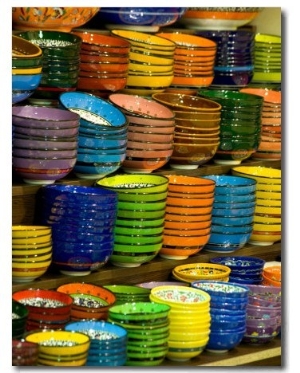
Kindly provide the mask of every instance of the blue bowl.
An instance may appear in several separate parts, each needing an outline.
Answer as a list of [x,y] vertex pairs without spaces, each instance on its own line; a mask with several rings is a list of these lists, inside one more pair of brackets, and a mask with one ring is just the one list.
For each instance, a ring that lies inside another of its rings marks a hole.
[[[89,212],[96,213],[102,213],[105,211],[113,211],[117,209],[117,201],[110,203],[96,204],[72,203],[68,201],[64,201],[62,200],[49,202],[49,201],[42,197],[41,196],[40,201],[43,206],[43,209],[53,213],[58,214],[60,209],[66,210],[70,210],[70,214],[79,213],[79,214],[84,213],[88,214]],[[65,211],[61,211],[61,214],[65,213]]]
[[244,177],[239,177],[231,175],[207,175],[202,177],[213,180],[216,182],[215,190],[215,194],[224,194],[237,195],[246,194],[248,195],[256,192],[256,180]]
[[127,118],[122,111],[109,102],[91,94],[82,92],[64,92],[59,96],[59,100],[62,105],[68,110],[77,112],[81,118],[93,123],[98,123],[102,126],[115,127],[121,127],[127,124]]
[[253,223],[254,219],[254,214],[249,215],[251,216],[235,217],[228,217],[216,216],[212,216],[212,225],[225,225],[236,226],[249,225]]
[[53,201],[62,201],[80,204],[80,203],[91,204],[116,203],[118,198],[117,192],[103,188],[88,186],[64,185],[54,184],[52,185],[48,185],[41,188],[41,194],[50,204],[52,200]]
[[207,244],[204,246],[204,250],[210,252],[226,254],[229,254],[234,252],[241,248],[240,245],[226,245],[226,246],[218,244]]
[[226,225],[220,225],[212,224],[211,227],[211,233],[231,234],[240,234],[249,233],[253,231],[253,224],[249,225],[234,226]]
[[213,317],[211,319],[211,324],[210,328],[212,332],[218,332],[218,331],[231,329],[242,328],[246,327],[246,319],[244,320],[238,321],[231,321],[233,320],[228,321],[224,318],[225,319],[218,320]]
[[229,297],[233,299],[247,299],[250,291],[248,287],[229,283],[228,282],[218,281],[198,280],[191,283],[191,287],[193,287],[204,291],[215,297]]
[[232,349],[238,345],[241,342],[246,331],[246,328],[242,327],[243,328],[230,329],[226,331],[211,331],[209,336],[209,340],[206,346],[206,350],[218,351],[218,352],[222,351],[226,351]]
[[[237,310],[246,311],[248,303],[248,298],[240,298],[242,299],[234,298],[229,298],[229,300],[224,300],[224,297],[214,297],[213,299],[211,298],[210,304],[211,308],[218,308],[216,309],[224,308],[230,310]],[[237,302],[232,302],[233,299],[237,300],[235,301]],[[239,302],[236,301],[238,300]]]
[[52,228],[63,223],[64,229],[70,229],[76,232],[81,232],[81,230],[86,231],[91,230],[96,233],[103,229],[104,226],[111,227],[115,225],[116,215],[112,217],[108,217],[105,219],[98,220],[92,219],[75,219],[69,218],[66,220],[59,216],[50,215],[45,217],[41,214],[39,218],[40,223],[51,226]]
[[[210,310],[210,314],[215,317],[218,316],[224,316],[224,315],[229,318],[231,318],[234,320],[239,319],[239,320],[243,318],[247,315],[247,311],[245,310],[233,310],[227,309],[223,307],[219,307],[221,308],[211,308]],[[239,283],[238,285],[240,285]],[[241,286],[243,286],[242,284]]]
[[210,259],[211,264],[212,263],[219,264],[228,266],[232,269],[238,269],[255,270],[262,269],[266,261],[260,258],[248,256],[228,256],[226,257],[215,257]]
[[126,157],[126,152],[119,154],[104,154],[100,155],[88,154],[84,154],[78,153],[77,156],[77,162],[87,163],[89,164],[93,164],[102,163],[100,164],[107,163],[107,164],[114,163],[122,162],[124,161]]
[[262,277],[254,278],[245,278],[241,277],[229,276],[229,281],[232,282],[246,285],[249,284],[257,284],[257,285],[261,284],[263,279]]
[[21,91],[29,91],[36,90],[36,89],[39,85],[41,81],[42,75],[42,73],[38,74],[12,74],[12,90]]
[[[67,231],[64,229],[60,230],[55,227],[55,228],[52,229],[52,239],[54,243],[54,245],[56,241],[60,242],[71,243],[90,244],[91,243],[100,244],[98,243],[104,244],[109,243],[114,240],[114,234],[113,232],[104,234],[104,233],[82,233],[78,233],[74,236],[74,232]],[[64,228],[63,225],[62,228]]]
[[127,135],[128,129],[127,131],[128,127],[129,126],[125,125],[122,127],[108,127],[100,126],[96,124],[86,121],[81,118],[80,123],[79,132],[83,134],[99,136],[105,136],[115,138],[122,138]]
[[111,366],[112,367],[121,366],[125,365],[125,364],[127,360],[127,355],[126,353],[123,355],[117,355],[117,357],[110,359],[104,358],[106,357],[93,358],[88,356],[86,364],[86,366],[94,366],[98,367],[100,366],[107,367]]
[[78,147],[78,151],[77,154],[82,154],[101,155],[107,155],[111,154],[113,155],[120,154],[124,154],[126,153],[127,145],[121,147],[108,149],[98,148],[82,147]]
[[246,233],[239,233],[241,234],[235,233],[229,234],[217,233],[211,232],[210,238],[209,239],[208,244],[218,244],[222,245],[226,247],[233,245],[238,245],[240,248],[244,246],[249,240],[251,236],[252,232],[253,231]]
[[215,193],[214,196],[214,203],[224,203],[228,204],[237,203],[244,203],[255,202],[256,200],[256,194],[254,191],[253,193],[238,195],[227,194],[223,194]]
[[121,161],[117,162],[112,162],[106,163],[106,162],[94,164],[92,163],[77,162],[75,165],[73,170],[77,177],[80,178],[86,178],[86,179],[90,178],[94,180],[100,179],[115,172],[116,171],[121,167],[122,163]]
[[213,204],[212,215],[212,216],[225,217],[242,217],[247,216],[254,215],[255,211],[255,206],[246,208],[216,208]]
[[226,72],[222,73],[220,72],[214,71],[214,76],[213,80],[212,85],[221,86],[245,87],[250,84],[254,75],[254,70],[249,70],[251,71],[242,71]]
[[127,142],[127,137],[126,137],[119,139],[109,139],[104,135],[100,137],[96,137],[92,135],[91,136],[85,135],[85,136],[81,134],[78,137],[78,145],[79,147],[100,148],[104,149],[117,148],[126,146]]
[[12,90],[12,104],[15,104],[23,101],[30,97],[35,91],[36,90]]
[[252,208],[256,206],[256,201],[244,202],[215,202],[214,200],[213,204],[213,208],[218,209],[226,209],[224,210],[231,209],[247,209]]

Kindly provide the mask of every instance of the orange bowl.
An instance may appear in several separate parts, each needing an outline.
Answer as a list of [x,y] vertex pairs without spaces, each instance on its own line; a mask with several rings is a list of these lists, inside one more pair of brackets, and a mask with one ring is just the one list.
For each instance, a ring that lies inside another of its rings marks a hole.
[[187,210],[183,213],[169,212],[166,209],[165,220],[167,220],[179,222],[185,221],[183,222],[194,222],[192,223],[198,222],[196,223],[201,222],[209,220],[211,220],[212,216],[211,211],[212,213],[212,207],[205,207],[207,208],[202,208],[202,210],[199,214],[193,215],[189,215],[189,210]]
[[182,221],[171,220],[167,220],[165,219],[164,225],[165,229],[187,230],[202,229],[204,229],[210,227],[212,223],[212,219],[209,219],[205,221],[196,221],[198,222],[186,221],[182,220]]
[[263,273],[268,280],[277,281],[277,282],[281,282],[281,266],[268,266],[263,269]]
[[12,15],[13,29],[29,31],[30,30],[52,30],[57,31],[70,32],[74,29],[86,24],[89,20],[93,18],[100,9],[99,7],[12,7]]
[[202,250],[204,246],[187,247],[175,246],[171,246],[163,245],[159,252],[159,256],[163,258],[169,259],[182,260],[186,259],[190,256],[196,254]]
[[[181,220],[192,220],[191,216],[195,216],[202,215],[210,214],[212,212],[213,204],[199,207],[187,207],[183,205],[179,206],[172,206],[167,204],[166,209],[166,213],[173,214],[181,215]],[[186,216],[186,219],[182,219],[182,216]],[[194,220],[200,219],[199,217]]]
[[168,235],[164,234],[163,237],[163,245],[170,246],[182,246],[186,247],[195,246],[203,246],[207,244],[209,240],[210,236],[210,234],[208,234],[200,236],[194,236],[186,235],[188,236],[172,235]]
[[167,198],[167,206],[176,206],[195,207],[204,207],[213,205],[214,200],[214,196],[210,198],[187,198],[183,195],[180,197],[172,197],[168,195]]

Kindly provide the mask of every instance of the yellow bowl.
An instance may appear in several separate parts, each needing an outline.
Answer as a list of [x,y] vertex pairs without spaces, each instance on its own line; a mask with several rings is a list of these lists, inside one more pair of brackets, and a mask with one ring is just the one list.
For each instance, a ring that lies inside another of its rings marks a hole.
[[12,238],[12,245],[23,245],[27,247],[28,245],[41,244],[45,244],[51,242],[52,238],[52,235],[50,234],[46,234],[42,236],[17,238]]
[[194,321],[189,323],[175,322],[174,323],[171,319],[170,322],[169,330],[178,333],[184,332],[189,333],[193,333],[197,332],[198,333],[202,333],[206,332],[210,330],[211,324],[210,322],[202,325],[203,324],[198,325],[197,320],[198,319],[194,319]]
[[[186,279],[186,278],[181,276],[177,274],[172,271],[172,276],[176,279],[180,281],[182,281],[186,282],[190,284],[194,281],[196,280],[194,279]],[[229,275],[224,275],[226,276],[220,276],[216,278],[212,279],[208,279],[211,281],[219,281],[228,282],[229,280]]]
[[274,217],[262,214],[260,215],[256,215],[255,213],[253,221],[254,223],[265,224],[281,224],[281,217]]
[[281,207],[281,198],[280,200],[276,199],[270,199],[256,198],[256,205],[260,206],[277,207]]
[[52,250],[47,253],[39,255],[16,255],[14,251],[12,251],[12,258],[14,262],[24,262],[22,263],[29,262],[39,262],[51,259],[52,257]]
[[[185,316],[186,312],[187,311],[181,311],[181,315],[179,315],[169,314],[170,325],[174,325],[175,323],[175,326],[180,323],[182,328],[183,326],[184,325],[191,326],[193,323],[196,328],[199,324],[200,329],[206,328],[211,322],[211,318],[208,310],[207,315],[208,316],[196,316],[198,315],[190,316]],[[174,309],[173,307],[172,310]]]
[[132,75],[128,74],[127,78],[126,87],[139,87],[158,88],[156,87],[163,88],[168,87],[170,86],[172,82],[174,77],[173,72],[172,74],[163,76],[153,75],[149,76],[141,75]]
[[12,75],[20,75],[20,74],[24,75],[33,74],[38,74],[42,72],[42,65],[41,67],[29,68],[13,68],[12,71]]
[[172,68],[174,63],[174,62],[173,58],[162,57],[158,57],[147,53],[137,53],[130,51],[129,54],[129,60],[134,63],[135,62],[143,63],[147,65],[160,66],[160,67],[164,66],[165,67]]
[[12,238],[29,238],[34,237],[47,235],[51,234],[51,227],[46,226],[32,225],[13,225],[12,228]]
[[271,191],[256,190],[256,196],[257,198],[266,199],[281,200],[282,195],[281,192]]
[[138,72],[147,73],[148,75],[152,74],[163,73],[173,74],[173,66],[167,65],[154,65],[143,63],[136,63],[130,62],[128,65],[129,72],[129,76],[133,72]]
[[13,245],[12,248],[12,254],[15,255],[23,255],[21,256],[28,255],[43,255],[49,252],[50,251],[52,251],[52,245],[45,245],[47,246],[36,245],[35,246],[31,245],[30,244],[28,248],[23,245]]
[[20,262],[12,261],[12,268],[17,269],[36,269],[40,268],[49,267],[53,259],[47,260],[39,262]]
[[32,271],[30,270],[24,271],[26,270],[16,270],[12,269],[12,281],[15,282],[22,283],[34,281],[36,279],[40,277],[47,272],[48,268],[49,267],[46,268]]
[[277,44],[281,45],[281,36],[267,34],[257,33],[255,36],[255,41],[257,42]]
[[281,240],[281,234],[271,234],[274,232],[265,232],[257,233],[253,232],[249,240],[249,243],[253,244],[262,245],[262,246],[266,245],[270,245]]
[[239,176],[247,177],[250,178],[254,179],[258,182],[256,183],[268,184],[272,184],[281,185],[281,171],[282,170],[269,167],[259,166],[238,166],[232,168],[232,174]]
[[255,208],[254,214],[260,214],[269,215],[277,217],[280,217],[281,215],[281,207],[268,206],[264,206],[256,205]]
[[281,232],[281,223],[277,224],[273,224],[255,223],[254,221],[253,230],[254,231],[260,231],[265,232],[263,231],[270,232]]
[[[39,353],[44,354],[51,356],[74,356],[75,359],[77,354],[78,355],[88,351],[90,344],[90,340],[89,336],[84,334],[80,332],[76,332],[59,330],[45,330],[41,331],[34,331],[29,334],[25,336],[25,340],[31,342],[39,344]],[[59,346],[59,343],[63,343],[65,346]],[[65,345],[68,340],[69,344]]]
[[195,281],[198,280],[213,280],[222,277],[226,277],[230,275],[231,270],[228,266],[211,263],[193,263],[191,264],[187,264],[174,267],[172,273],[178,275],[182,278]]
[[170,329],[169,340],[176,341],[195,341],[195,342],[206,338],[209,337],[210,331],[210,329],[200,333],[198,332],[190,333],[192,332],[186,332],[185,329],[180,332],[181,331],[177,332],[173,331],[171,327]]

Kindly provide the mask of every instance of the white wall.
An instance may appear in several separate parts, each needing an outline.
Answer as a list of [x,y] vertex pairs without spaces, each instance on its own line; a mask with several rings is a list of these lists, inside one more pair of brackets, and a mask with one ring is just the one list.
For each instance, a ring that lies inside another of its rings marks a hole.
[[249,25],[255,25],[257,28],[257,32],[259,33],[275,35],[281,36],[281,16],[282,16],[280,7],[265,7],[259,14]]

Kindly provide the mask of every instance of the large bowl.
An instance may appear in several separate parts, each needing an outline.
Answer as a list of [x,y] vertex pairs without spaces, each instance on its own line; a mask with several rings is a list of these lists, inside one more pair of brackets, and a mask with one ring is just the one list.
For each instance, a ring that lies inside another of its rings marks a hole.
[[87,23],[99,11],[100,7],[87,7],[85,8],[75,7],[12,7],[12,16],[13,28],[17,30],[58,30],[70,33],[73,28],[77,28]]

